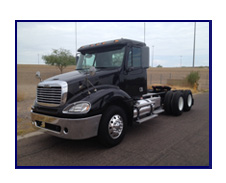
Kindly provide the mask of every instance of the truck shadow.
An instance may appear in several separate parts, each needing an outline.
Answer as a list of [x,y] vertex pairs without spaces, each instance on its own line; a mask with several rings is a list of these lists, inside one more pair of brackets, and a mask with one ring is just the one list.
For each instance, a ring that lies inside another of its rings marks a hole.
[[[83,140],[73,140],[63,139],[45,134],[30,138],[25,140],[23,144],[18,143],[18,164],[24,166],[22,165],[39,166],[120,166],[127,165],[131,160],[134,164],[138,163],[131,157],[136,157],[150,144],[154,144],[157,135],[161,129],[161,118],[156,118],[144,123],[140,125],[136,124],[128,127],[126,135],[122,142],[118,145],[114,147],[110,148],[105,147],[100,144],[97,137],[92,138]],[[142,159],[141,164],[145,164],[145,160]]]
[[133,124],[132,126],[128,126],[127,129],[125,137],[122,142],[118,145],[114,147],[108,148],[110,147],[106,147],[100,144],[97,137],[81,140],[75,140],[63,139],[56,137],[47,135],[49,136],[46,138],[53,138],[54,142],[55,140],[58,145],[59,143],[58,147],[67,151],[75,151],[73,152],[86,150],[93,151],[91,150],[98,151],[98,150],[102,151],[117,148],[115,147],[120,146],[125,143],[123,142],[126,141],[133,141],[133,139],[137,139],[141,138],[142,140],[142,136],[146,136],[147,135],[151,136],[151,132],[154,131],[155,131],[160,128],[157,118],[155,119],[150,121],[143,124]]

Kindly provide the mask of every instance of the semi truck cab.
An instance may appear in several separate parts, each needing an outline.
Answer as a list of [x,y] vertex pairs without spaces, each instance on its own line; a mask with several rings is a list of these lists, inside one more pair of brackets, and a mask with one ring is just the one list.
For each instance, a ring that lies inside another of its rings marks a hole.
[[40,82],[37,87],[37,96],[34,104],[31,110],[32,125],[36,128],[42,129],[47,133],[59,137],[69,139],[85,139],[97,136],[101,144],[110,147],[117,145],[122,141],[126,133],[127,126],[137,123],[141,123],[146,122],[164,112],[168,114],[181,115],[183,111],[189,111],[194,103],[194,99],[190,90],[180,91],[171,91],[171,87],[161,86],[155,87],[151,90],[147,90],[147,69],[149,66],[149,47],[144,43],[138,41],[126,39],[116,39],[118,40],[107,41],[83,46],[79,48],[80,56],[75,71],[55,76]]

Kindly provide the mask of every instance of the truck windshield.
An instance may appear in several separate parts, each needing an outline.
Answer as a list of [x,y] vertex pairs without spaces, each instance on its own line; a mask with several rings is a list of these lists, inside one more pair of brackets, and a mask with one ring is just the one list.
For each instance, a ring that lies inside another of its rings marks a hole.
[[81,70],[88,69],[92,66],[93,66],[98,69],[111,68],[116,68],[121,67],[123,61],[125,48],[124,47],[120,49],[118,49],[105,51],[93,53],[85,53],[80,55],[77,65],[76,70]]

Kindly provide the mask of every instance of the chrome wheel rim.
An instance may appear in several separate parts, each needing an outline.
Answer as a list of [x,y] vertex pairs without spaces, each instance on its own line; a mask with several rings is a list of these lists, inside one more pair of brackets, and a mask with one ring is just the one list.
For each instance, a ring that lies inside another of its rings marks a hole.
[[184,106],[184,102],[183,97],[181,97],[179,98],[178,107],[180,111],[182,111]]
[[115,115],[111,118],[109,122],[108,129],[109,134],[112,139],[117,139],[121,134],[123,130],[123,120],[121,116],[117,114]]
[[192,98],[191,94],[189,94],[187,99],[187,103],[188,107],[191,107],[192,103]]

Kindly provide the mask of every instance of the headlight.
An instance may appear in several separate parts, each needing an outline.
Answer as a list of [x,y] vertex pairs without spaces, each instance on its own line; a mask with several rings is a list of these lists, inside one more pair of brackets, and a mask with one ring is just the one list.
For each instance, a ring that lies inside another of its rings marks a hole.
[[89,112],[91,108],[91,104],[88,102],[75,102],[75,103],[68,105],[63,111],[63,113],[70,114],[84,114]]

